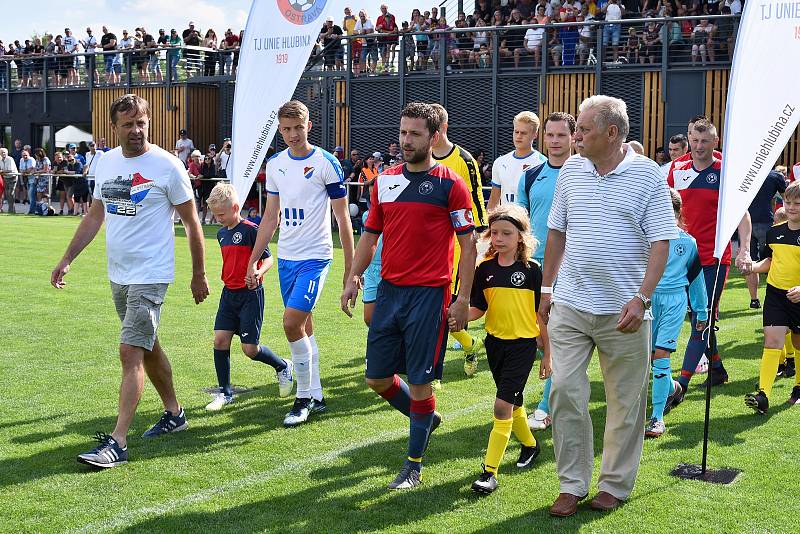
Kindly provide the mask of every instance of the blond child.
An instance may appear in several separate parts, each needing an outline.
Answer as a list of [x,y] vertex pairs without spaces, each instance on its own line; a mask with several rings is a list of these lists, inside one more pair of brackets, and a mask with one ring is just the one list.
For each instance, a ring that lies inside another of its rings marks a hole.
[[[745,395],[745,404],[761,414],[767,413],[781,355],[785,345],[787,332],[791,332],[794,348],[800,347],[800,182],[792,182],[785,190],[783,197],[786,221],[772,226],[767,233],[766,242],[761,255],[764,259],[752,265],[751,272],[767,273],[767,284],[763,310],[764,346],[761,360],[758,392]],[[795,376],[795,385],[787,402],[792,405],[800,402],[800,377]]]
[[518,469],[529,467],[540,452],[540,447],[529,428],[522,394],[535,359],[538,340],[544,350],[539,375],[542,380],[550,374],[550,358],[545,326],[538,324],[536,314],[540,299],[542,274],[540,266],[531,259],[537,243],[530,230],[529,216],[525,209],[514,204],[503,204],[489,214],[489,229],[482,236],[491,241],[483,262],[476,268],[470,303],[469,321],[473,321],[485,315],[487,360],[497,388],[494,410],[494,424],[490,434],[482,474],[472,485],[472,490],[480,494],[490,494],[498,487],[497,472],[512,432],[522,445],[517,464]]
[[264,273],[271,268],[273,261],[268,246],[254,266],[258,284],[248,287],[245,281],[249,259],[255,243],[258,226],[240,216],[241,207],[235,189],[231,184],[219,183],[212,190],[208,199],[208,205],[214,216],[222,226],[217,235],[223,257],[222,278],[224,285],[214,325],[214,360],[220,391],[205,408],[210,411],[218,411],[234,400],[230,376],[230,347],[234,334],[240,337],[242,350],[247,357],[271,366],[275,369],[279,386],[279,397],[286,397],[291,393],[293,385],[292,362],[279,357],[267,347],[259,344],[264,307],[264,293],[261,281]]

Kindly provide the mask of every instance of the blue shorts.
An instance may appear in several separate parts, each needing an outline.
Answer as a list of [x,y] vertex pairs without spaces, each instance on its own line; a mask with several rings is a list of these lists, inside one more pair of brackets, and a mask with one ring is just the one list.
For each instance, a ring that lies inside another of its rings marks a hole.
[[108,73],[112,71],[113,67],[114,59],[114,55],[112,54],[108,54],[103,56],[104,58],[104,62],[105,72]]
[[652,336],[653,350],[661,349],[671,353],[675,351],[678,338],[686,316],[688,299],[684,289],[672,292],[657,292],[653,294],[651,311],[653,315],[652,326]]
[[380,265],[373,263],[370,264],[363,274],[363,291],[362,300],[364,304],[374,303],[376,301],[379,283],[382,281],[381,274],[381,269]]
[[246,288],[233,290],[223,287],[214,326],[214,330],[230,331],[239,336],[243,344],[258,344],[263,319],[264,303],[264,293],[263,286],[259,286],[256,290],[251,290]]
[[323,287],[330,268],[331,259],[319,260],[315,259],[307,260],[287,260],[278,258],[278,264],[279,282],[284,306],[306,312],[311,312],[315,306]]
[[447,311],[450,301],[450,287],[396,286],[382,279],[378,287],[376,303],[367,339],[365,378],[372,379],[390,378],[395,374],[407,374],[409,384],[422,385],[442,377],[444,357],[447,340]]

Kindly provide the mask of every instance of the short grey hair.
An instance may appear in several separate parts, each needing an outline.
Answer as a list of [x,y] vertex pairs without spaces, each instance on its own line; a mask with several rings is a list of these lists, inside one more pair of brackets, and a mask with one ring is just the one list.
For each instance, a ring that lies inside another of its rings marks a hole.
[[8,155],[8,151],[6,148],[2,147],[0,147],[0,156],[5,157],[9,156]]
[[620,136],[620,141],[625,141],[629,132],[629,122],[626,103],[621,99],[605,95],[594,95],[584,100],[579,107],[579,114],[592,109],[596,110],[595,123],[598,127],[605,128],[612,125],[617,126]]

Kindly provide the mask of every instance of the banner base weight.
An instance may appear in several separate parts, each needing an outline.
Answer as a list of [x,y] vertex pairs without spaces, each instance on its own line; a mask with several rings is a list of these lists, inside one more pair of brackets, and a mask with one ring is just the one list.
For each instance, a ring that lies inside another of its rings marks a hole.
[[733,468],[707,469],[704,474],[702,471],[702,466],[697,464],[679,464],[670,474],[678,478],[686,480],[698,480],[711,483],[726,485],[735,482],[741,473],[741,470]]

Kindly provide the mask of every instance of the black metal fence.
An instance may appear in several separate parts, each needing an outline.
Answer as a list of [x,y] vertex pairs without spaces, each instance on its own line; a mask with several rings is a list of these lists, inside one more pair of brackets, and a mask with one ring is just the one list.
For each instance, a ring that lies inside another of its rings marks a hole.
[[[739,21],[739,15],[718,15],[702,17],[651,18],[598,21],[454,28],[442,30],[347,36],[314,46],[306,72],[357,77],[393,74],[421,76],[445,72],[534,72],[543,75],[551,71],[591,70],[596,71],[638,68],[705,68],[730,65]],[[234,77],[239,52],[188,46],[120,50],[94,53],[58,55],[24,55],[0,57],[0,90],[37,90],[114,85],[122,86],[211,81]]]

